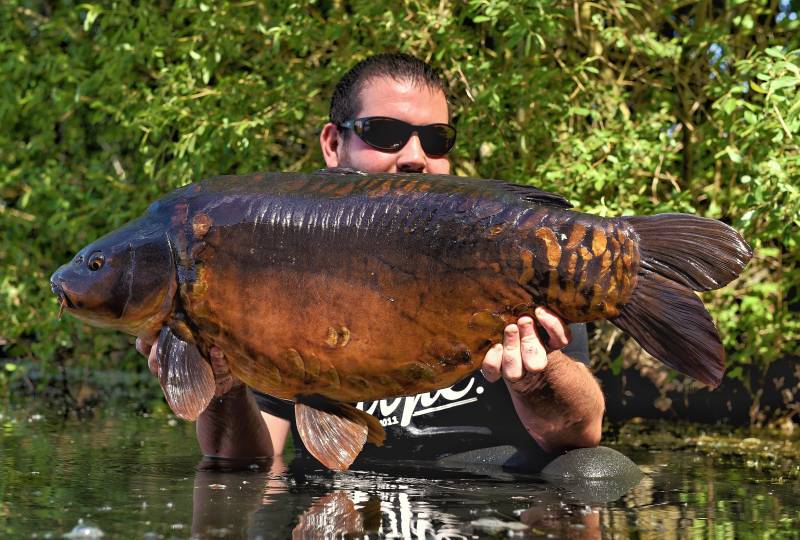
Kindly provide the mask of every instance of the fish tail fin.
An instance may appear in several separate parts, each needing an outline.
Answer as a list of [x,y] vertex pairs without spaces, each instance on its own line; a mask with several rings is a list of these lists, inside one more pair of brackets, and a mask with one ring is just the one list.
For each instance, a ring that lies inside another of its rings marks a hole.
[[736,230],[718,220],[684,214],[660,214],[652,216],[637,216],[622,218],[638,233],[641,266],[696,291],[703,291],[721,288],[736,278],[741,272],[752,256],[751,248]]
[[329,469],[341,471],[347,470],[360,452],[367,441],[381,447],[385,439],[385,430],[376,417],[351,405],[332,401],[318,396],[303,397],[295,403],[295,411],[297,428],[304,445],[313,456]]
[[752,256],[752,250],[736,230],[716,220],[682,214],[663,214],[652,216],[642,216],[623,218],[639,236],[640,264],[635,288],[619,316],[612,318],[611,322],[630,335],[649,353],[669,366],[713,387],[718,386],[724,373],[725,353],[712,318],[694,291],[704,291],[720,288],[738,276]]

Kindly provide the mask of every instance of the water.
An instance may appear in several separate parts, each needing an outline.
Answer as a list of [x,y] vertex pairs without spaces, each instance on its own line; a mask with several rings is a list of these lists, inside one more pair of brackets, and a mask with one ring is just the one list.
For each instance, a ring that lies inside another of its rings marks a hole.
[[800,538],[800,486],[774,470],[760,470],[744,459],[723,458],[694,450],[668,451],[618,447],[637,462],[645,473],[643,480],[612,501],[597,501],[571,486],[555,486],[533,476],[510,475],[495,469],[472,471],[405,467],[376,471],[355,471],[335,474],[320,470],[300,470],[278,463],[237,472],[198,470],[199,456],[192,425],[163,415],[149,417],[109,413],[88,421],[56,421],[36,415],[17,414],[0,418],[0,536],[7,538],[273,538],[303,537],[484,538]]

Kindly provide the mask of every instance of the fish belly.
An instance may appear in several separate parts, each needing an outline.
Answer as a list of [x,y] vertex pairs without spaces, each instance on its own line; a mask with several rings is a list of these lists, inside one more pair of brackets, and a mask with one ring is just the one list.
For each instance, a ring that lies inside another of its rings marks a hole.
[[175,242],[186,247],[181,297],[202,349],[215,345],[223,350],[234,374],[252,387],[283,398],[317,394],[343,401],[359,401],[413,394],[450,386],[478,367],[489,347],[502,339],[503,327],[536,305],[545,305],[571,322],[607,317],[624,298],[625,276],[633,267],[622,263],[627,238],[600,218],[539,205],[513,205],[493,199],[466,198],[447,193],[427,202],[420,193],[406,190],[400,194],[383,190],[377,200],[334,199],[311,203],[298,197],[263,203],[260,211],[247,210],[238,218],[233,211],[258,207],[258,203],[219,204],[217,200],[193,211],[188,239]]
[[191,299],[189,312],[207,346],[218,345],[225,353],[234,374],[254,388],[288,399],[303,395],[320,394],[343,401],[360,401],[422,392],[448,386],[478,368],[488,347],[501,338],[504,325],[512,320],[515,312],[530,306],[530,295],[514,282],[488,268],[464,272],[420,254],[403,253],[403,266],[370,254],[353,255],[342,253],[333,258],[307,254],[308,261],[291,265],[259,265],[254,261],[246,262],[226,251],[217,253],[198,266],[198,276]]

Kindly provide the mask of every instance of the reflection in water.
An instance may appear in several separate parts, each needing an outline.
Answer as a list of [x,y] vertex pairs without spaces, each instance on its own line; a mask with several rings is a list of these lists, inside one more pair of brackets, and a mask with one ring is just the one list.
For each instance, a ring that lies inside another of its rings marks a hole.
[[256,463],[242,471],[226,471],[223,462],[197,464],[198,454],[191,424],[170,424],[168,418],[106,418],[85,423],[2,422],[0,434],[0,537],[21,538],[63,537],[82,520],[102,530],[107,538],[317,538],[324,537],[463,538],[516,535],[526,537],[593,538],[797,537],[800,521],[796,502],[800,496],[798,483],[747,468],[743,462],[723,461],[689,451],[663,452],[627,451],[646,473],[644,479],[616,499],[603,502],[582,498],[584,492],[543,482],[538,477],[514,475],[483,468],[480,472],[393,466],[389,469],[340,473],[304,468],[297,463]]
[[[394,477],[374,472],[355,472],[335,474],[319,470],[288,469],[282,461],[277,461],[260,471],[226,471],[230,464],[219,462],[211,469],[206,462],[196,473],[193,490],[192,538],[272,538],[290,534],[294,538],[362,537],[371,534],[389,538],[469,538],[476,534],[512,531],[519,533],[541,531],[560,531],[568,537],[599,538],[599,509],[574,504],[576,511],[571,510],[565,496],[542,483],[517,481],[506,484],[507,474],[500,480],[485,476],[470,478],[461,470],[456,477],[447,470],[427,471],[420,469],[418,477]],[[521,501],[510,515],[492,503],[496,498],[507,503],[509,497]],[[503,519],[486,519],[487,515],[502,515]],[[525,500],[534,505],[525,510]]]
[[[543,483],[533,477],[510,476],[498,470],[493,476],[484,468],[479,476],[460,471],[418,469],[416,476],[407,473],[400,477],[374,471],[339,473],[317,470],[288,469],[281,463],[258,475],[250,473],[252,489],[239,489],[215,509],[213,502],[220,497],[214,482],[236,482],[242,473],[213,473],[196,482],[194,531],[198,537],[212,537],[227,533],[234,537],[269,538],[290,535],[294,538],[361,537],[368,535],[390,538],[469,538],[488,535],[585,539],[614,538],[689,538],[714,536],[716,531],[728,531],[723,536],[735,537],[734,530],[749,532],[783,530],[781,521],[759,524],[739,522],[738,503],[733,500],[718,500],[717,487],[722,486],[726,494],[741,487],[724,481],[714,482],[718,471],[702,468],[705,478],[692,479],[665,466],[645,466],[646,476],[616,500],[601,504],[582,498],[586,491]],[[799,494],[794,484],[782,496],[779,489],[766,490],[772,497],[756,499],[770,504],[772,516],[785,512],[784,524],[797,519],[786,497]],[[220,515],[231,516],[227,508],[238,508],[239,524],[229,521],[224,527],[213,525]],[[199,526],[197,513],[204,515],[210,510],[218,515]],[[701,504],[686,504],[695,497]],[[200,506],[196,503],[203,497],[209,497]],[[660,453],[659,459],[675,457]]]
[[[283,477],[287,470],[282,461],[257,464],[251,469],[245,464],[235,464],[227,462],[203,460],[198,468],[193,485],[192,537],[222,537],[245,538],[253,525],[251,517],[261,506],[272,504],[274,496],[286,492],[287,484]],[[233,468],[234,472],[225,472],[229,468]]]
[[[370,499],[373,503],[377,502],[377,512],[375,504],[367,505],[361,509],[356,509],[354,502],[349,499],[346,493],[340,491],[333,492],[318,499],[299,517],[298,523],[292,531],[292,538],[325,537],[344,535],[362,535],[371,528],[365,527],[366,521],[364,514],[370,515],[374,518],[380,515],[380,502],[376,499]],[[370,525],[375,526],[374,520]]]
[[555,534],[557,538],[574,539],[601,539],[600,514],[600,507],[574,505],[570,507],[566,506],[562,500],[553,493],[546,493],[538,500],[536,504],[521,513],[520,520],[530,527],[529,532],[545,531],[549,534]]

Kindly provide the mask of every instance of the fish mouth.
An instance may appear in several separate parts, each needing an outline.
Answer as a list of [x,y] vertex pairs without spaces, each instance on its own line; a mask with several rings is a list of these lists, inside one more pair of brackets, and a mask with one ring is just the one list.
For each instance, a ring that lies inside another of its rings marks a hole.
[[63,314],[65,308],[74,309],[76,308],[75,304],[71,300],[61,285],[57,283],[51,281],[51,289],[53,293],[57,295],[59,303],[59,310],[58,314],[57,319],[60,320]]

